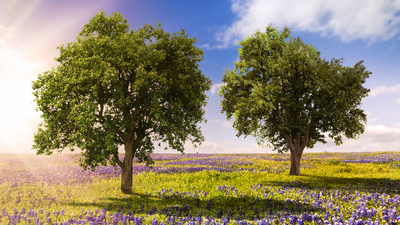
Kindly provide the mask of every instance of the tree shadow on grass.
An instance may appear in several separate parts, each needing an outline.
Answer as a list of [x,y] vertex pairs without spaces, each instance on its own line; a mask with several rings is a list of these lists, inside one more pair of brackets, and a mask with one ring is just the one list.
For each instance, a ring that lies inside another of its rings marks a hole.
[[304,175],[299,175],[297,176],[293,176],[294,181],[285,183],[281,182],[265,182],[264,185],[273,186],[279,186],[292,187],[314,189],[334,190],[340,189],[360,191],[373,192],[383,194],[400,194],[400,181],[396,180],[392,180],[385,178],[361,178],[357,177],[351,178],[342,177],[326,176]]
[[219,195],[205,198],[187,197],[183,197],[179,196],[164,198],[160,196],[151,196],[141,193],[133,192],[130,196],[126,196],[121,198],[116,197],[104,198],[100,198],[95,202],[91,203],[72,201],[64,204],[73,207],[93,207],[99,209],[105,209],[110,212],[125,212],[129,211],[135,214],[145,214],[149,215],[158,214],[162,214],[168,216],[185,217],[200,216],[211,216],[215,218],[246,219],[252,220],[266,217],[269,215],[279,215],[285,213],[294,213],[298,214],[306,212],[310,213],[323,212],[323,208],[313,208],[310,204],[291,201],[282,201],[274,199],[267,199],[260,196],[256,197],[250,196]]
[[[163,197],[159,195],[150,195],[138,192],[133,192],[127,195],[123,194],[119,197],[98,198],[92,203],[74,201],[63,204],[74,207],[91,207],[99,209],[106,209],[111,212],[133,212],[137,215],[146,215],[159,214],[169,216],[174,215],[177,217],[195,216],[199,215],[204,216],[210,216],[218,218],[245,219],[251,219],[264,218],[270,215],[277,216],[285,212],[294,214],[311,213],[323,213],[325,209],[321,206],[313,206],[310,202],[304,203],[294,199],[286,200],[288,199],[279,200],[268,195],[271,192],[267,189],[265,197],[259,189],[257,196],[252,196],[233,194],[233,192],[223,193],[219,195],[193,197],[169,194]],[[400,182],[381,178],[348,178],[329,176],[300,175],[298,176],[293,176],[292,181],[266,181],[262,182],[262,189],[266,186],[274,186],[283,189],[287,188],[306,189],[318,193],[322,190],[327,191],[336,190],[339,188],[343,190],[362,191],[391,194],[399,193],[400,187]]]

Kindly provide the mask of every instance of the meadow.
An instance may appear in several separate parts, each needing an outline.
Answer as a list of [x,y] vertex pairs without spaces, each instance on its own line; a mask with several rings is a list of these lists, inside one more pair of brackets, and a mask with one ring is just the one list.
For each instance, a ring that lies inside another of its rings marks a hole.
[[112,167],[99,167],[94,171],[83,171],[71,154],[59,154],[48,156],[22,155],[0,155],[0,224],[158,224],[283,224],[400,224],[399,204],[400,180],[400,152],[380,152],[378,153],[304,153],[301,162],[301,176],[289,176],[290,154],[151,154],[156,163],[151,168],[136,163],[134,167],[133,194],[123,194],[120,190],[120,170]]

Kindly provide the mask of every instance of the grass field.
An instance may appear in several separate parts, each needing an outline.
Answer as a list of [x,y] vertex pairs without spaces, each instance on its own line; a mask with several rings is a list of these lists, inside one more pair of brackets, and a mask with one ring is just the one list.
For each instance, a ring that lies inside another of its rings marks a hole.
[[400,180],[400,153],[381,153],[326,153],[302,154],[301,176],[289,176],[290,159],[288,154],[243,154],[239,155],[203,154],[153,154],[156,163],[152,169],[140,164],[134,164],[133,194],[122,194],[120,190],[120,170],[115,170],[111,167],[98,167],[95,172],[88,171],[82,172],[76,161],[70,154],[46,156],[22,155],[0,155],[0,224],[174,224],[400,224],[399,204]]

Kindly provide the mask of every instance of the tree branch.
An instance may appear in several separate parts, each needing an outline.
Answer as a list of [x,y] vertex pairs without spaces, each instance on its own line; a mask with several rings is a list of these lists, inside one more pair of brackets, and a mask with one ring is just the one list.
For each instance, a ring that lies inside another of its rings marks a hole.
[[117,128],[119,127],[117,127],[110,123],[111,124],[109,124],[114,131],[118,134],[123,141],[125,144],[126,142],[126,138],[122,132]]
[[135,125],[140,121],[136,119],[141,111],[142,112],[146,111],[146,109],[153,104],[151,101],[143,106],[139,109],[140,103],[139,99],[137,99],[136,102],[135,108],[135,112],[131,120],[131,127],[129,131],[131,134],[134,131],[135,127]]
[[123,166],[123,164],[119,159],[118,153],[114,153],[113,156],[115,162],[122,168]]
[[306,127],[305,133],[301,141],[301,144],[300,148],[302,152],[305,147],[307,143],[309,135],[309,132],[311,128],[313,125],[313,121],[311,121]]
[[140,109],[139,108],[140,102],[138,98],[136,101],[135,107],[135,111],[133,115],[132,114],[131,123],[131,127],[129,131],[129,133],[132,133],[134,130],[135,125],[140,121],[136,120],[138,116],[140,111],[142,110]]
[[99,84],[100,93],[99,100],[100,107],[99,116],[97,117],[102,118],[103,118],[104,103],[103,98],[104,93],[103,88],[101,84]]
[[305,133],[304,136],[301,141],[301,151],[303,151],[308,141],[309,133],[310,130],[315,122],[319,121],[322,117],[320,116],[318,116],[312,120],[311,121],[306,127]]
[[[118,129],[119,128],[110,123],[107,124],[118,134],[118,135],[122,140],[125,144],[126,140],[126,139],[122,132]],[[98,122],[102,124],[106,124],[108,121],[109,120],[105,120],[104,117],[101,117],[101,119],[98,115],[97,117],[99,119],[94,121],[97,122]]]
[[293,150],[293,145],[291,137],[283,130],[281,126],[276,120],[274,117],[270,116],[269,119],[270,122],[273,123],[273,124],[280,133],[285,139],[288,144],[289,149]]

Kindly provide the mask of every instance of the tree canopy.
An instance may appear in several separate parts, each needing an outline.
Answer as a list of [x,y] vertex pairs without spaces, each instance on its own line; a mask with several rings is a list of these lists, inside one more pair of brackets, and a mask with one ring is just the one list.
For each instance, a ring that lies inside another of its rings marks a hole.
[[235,120],[233,126],[238,132],[237,136],[250,135],[257,137],[257,144],[271,146],[280,153],[290,151],[292,156],[291,174],[299,174],[300,159],[305,147],[312,149],[317,142],[326,143],[324,133],[329,133],[329,137],[333,139],[337,146],[343,143],[343,137],[354,138],[363,133],[366,116],[363,110],[357,107],[370,90],[362,86],[371,73],[366,68],[361,61],[350,67],[342,66],[343,59],[333,59],[329,61],[321,59],[320,52],[312,45],[304,44],[300,37],[296,39],[290,36],[290,30],[287,26],[280,33],[270,24],[264,33],[258,30],[250,37],[239,43],[239,61],[234,63],[235,67],[233,71],[225,69],[222,81],[226,83],[218,91],[221,98],[222,112],[225,112],[228,119],[234,116]]
[[[59,66],[38,76],[37,80],[33,82],[33,92],[38,108],[42,113],[43,122],[35,133],[33,149],[37,150],[37,154],[51,154],[55,151],[61,151],[66,147],[83,149],[81,165],[85,170],[89,165],[92,169],[100,165],[107,165],[108,161],[114,166],[118,165],[124,170],[132,170],[132,160],[135,156],[139,162],[144,162],[148,165],[153,163],[150,154],[154,149],[151,136],[157,141],[167,142],[171,148],[183,152],[183,144],[189,138],[195,146],[205,140],[196,124],[203,121],[205,111],[201,108],[207,104],[205,92],[210,89],[211,82],[209,78],[204,76],[198,65],[203,58],[203,51],[195,46],[196,38],[189,38],[184,29],[171,35],[163,30],[161,24],[157,22],[157,28],[147,24],[137,30],[129,30],[128,21],[116,12],[108,18],[103,10],[85,24],[75,41],[58,47],[60,55],[54,59],[59,62]],[[125,146],[125,157],[122,162],[118,156],[118,148],[121,144]]]

